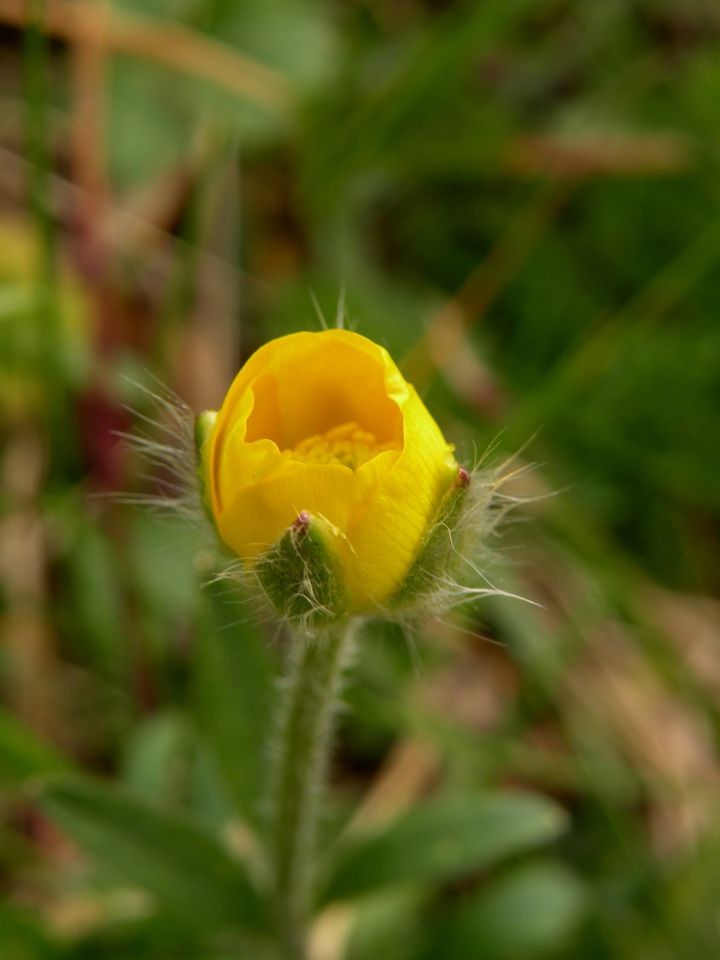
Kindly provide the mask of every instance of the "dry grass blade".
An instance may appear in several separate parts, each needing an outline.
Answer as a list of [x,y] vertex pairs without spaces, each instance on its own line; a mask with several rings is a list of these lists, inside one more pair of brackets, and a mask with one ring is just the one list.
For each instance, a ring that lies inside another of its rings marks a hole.
[[540,176],[561,179],[582,176],[622,175],[659,176],[684,172],[692,163],[691,141],[677,133],[656,132],[646,133],[615,133],[607,132],[580,136],[554,135],[550,134],[521,136],[510,144],[505,155],[505,166],[508,172],[531,176]]
[[[100,34],[109,53],[121,53],[151,61],[212,82],[229,91],[252,100],[277,113],[285,113],[292,105],[292,92],[288,80],[280,73],[215,41],[177,23],[159,22],[107,12],[93,3],[54,0],[47,4],[45,24],[49,33],[70,43],[93,42]],[[25,0],[0,0],[0,22],[23,27],[28,19]]]

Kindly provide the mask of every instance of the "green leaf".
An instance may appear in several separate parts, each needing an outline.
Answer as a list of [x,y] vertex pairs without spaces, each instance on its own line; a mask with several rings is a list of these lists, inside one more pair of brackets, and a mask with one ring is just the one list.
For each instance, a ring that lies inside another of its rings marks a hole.
[[182,713],[172,710],[165,710],[156,713],[134,728],[126,742],[122,761],[122,780],[134,793],[169,809],[185,810],[212,826],[226,822],[233,813],[227,792],[219,777],[217,766],[209,752],[207,744],[199,738],[193,726]]
[[424,954],[427,932],[422,911],[427,911],[427,897],[419,895],[417,891],[400,890],[390,892],[384,891],[376,897],[369,898],[361,905],[349,935],[344,960],[375,960],[379,957],[387,957],[393,960],[411,960]]
[[114,879],[140,886],[154,895],[160,907],[169,910],[180,924],[204,928],[258,926],[261,914],[258,897],[250,884],[242,864],[232,858],[217,839],[190,819],[163,811],[123,791],[80,777],[62,776],[47,781],[39,797],[40,805],[52,819]]
[[52,957],[60,957],[60,949],[56,950],[44,931],[38,917],[27,910],[9,904],[0,904],[0,942],[3,960],[48,960]]
[[125,743],[122,762],[122,779],[133,793],[169,807],[178,805],[185,794],[192,764],[192,731],[182,714],[174,711],[160,711],[134,727]]
[[587,906],[587,893],[579,880],[559,863],[545,862],[532,864],[502,877],[459,910],[432,953],[432,958],[461,958],[481,956],[486,960],[525,959],[561,945],[581,920]]
[[243,0],[242,3],[226,3],[213,30],[217,36],[243,53],[287,75],[296,91],[310,91],[319,89],[331,79],[339,63],[340,46],[330,5],[320,0],[273,0],[272,4],[263,0]]
[[200,729],[230,797],[243,817],[251,823],[258,824],[261,818],[260,802],[265,782],[268,746],[273,728],[273,708],[276,697],[272,656],[265,637],[242,618],[243,608],[237,606],[241,597],[221,583],[207,587],[203,621],[200,626],[202,633],[198,646],[197,697]]
[[54,748],[25,727],[16,719],[5,711],[0,711],[0,782],[5,783],[20,784],[29,777],[43,775],[61,770],[66,766],[66,761]]
[[123,187],[145,182],[150,178],[158,176],[179,162],[184,144],[191,140],[193,120],[189,91],[190,83],[187,77],[154,64],[119,55],[112,59],[107,88],[109,153],[111,174]]
[[129,661],[130,651],[124,635],[124,616],[121,604],[118,563],[111,542],[92,518],[87,516],[85,504],[72,499],[65,508],[63,519],[67,527],[67,535],[72,538],[72,547],[67,557],[68,597],[71,602],[75,621],[68,624],[68,631],[77,645],[78,653],[91,664],[94,671],[111,683],[126,683],[130,670]]
[[149,513],[138,512],[132,515],[132,561],[136,587],[141,597],[145,614],[157,625],[158,633],[162,634],[166,629],[187,622],[197,611],[200,595],[197,570],[195,563],[198,547],[197,533],[187,521],[165,519],[161,522]]
[[326,899],[346,899],[388,886],[426,882],[442,882],[492,865],[506,857],[554,838],[562,831],[565,820],[563,811],[545,798],[525,793],[498,792],[481,795],[443,798],[416,809],[398,819],[385,829],[347,843],[338,853],[325,895]]

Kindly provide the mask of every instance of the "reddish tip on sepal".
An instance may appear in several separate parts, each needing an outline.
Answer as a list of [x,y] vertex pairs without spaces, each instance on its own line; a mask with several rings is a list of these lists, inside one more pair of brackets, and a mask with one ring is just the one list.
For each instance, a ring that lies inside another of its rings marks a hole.
[[470,486],[470,474],[466,469],[461,466],[458,469],[458,473],[455,482],[455,486],[459,489],[464,489]]
[[311,516],[309,512],[305,510],[303,510],[298,513],[296,520],[292,523],[292,529],[298,532],[307,530],[311,522]]

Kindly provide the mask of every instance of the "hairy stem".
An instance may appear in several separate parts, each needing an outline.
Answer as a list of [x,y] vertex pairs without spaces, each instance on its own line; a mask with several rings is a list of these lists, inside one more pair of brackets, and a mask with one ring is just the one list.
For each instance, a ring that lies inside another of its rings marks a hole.
[[321,792],[326,778],[333,731],[345,669],[349,662],[353,644],[354,622],[328,629],[312,638],[298,636],[293,639],[294,648],[286,682],[284,706],[280,728],[274,782],[273,864],[276,919],[284,960],[306,960],[305,933],[312,900],[313,869]]

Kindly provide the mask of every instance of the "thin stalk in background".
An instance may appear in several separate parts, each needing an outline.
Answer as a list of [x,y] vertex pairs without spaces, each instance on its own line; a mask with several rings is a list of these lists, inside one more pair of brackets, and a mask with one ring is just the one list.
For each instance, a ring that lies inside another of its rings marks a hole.
[[27,154],[30,162],[30,177],[28,187],[28,202],[38,238],[38,257],[34,287],[36,319],[35,332],[46,400],[46,424],[54,474],[59,475],[65,467],[74,462],[76,445],[71,419],[68,412],[61,357],[60,320],[57,299],[57,276],[55,254],[55,227],[51,211],[50,182],[52,159],[52,136],[49,112],[51,75],[50,41],[45,31],[47,10],[45,0],[28,0],[23,52]]
[[25,95],[27,152],[30,163],[30,174],[28,186],[28,200],[38,239],[38,257],[36,265],[36,305],[44,335],[41,339],[42,359],[49,382],[54,385],[58,379],[57,369],[58,316],[52,293],[56,279],[55,262],[55,231],[50,209],[50,130],[48,109],[50,60],[49,41],[44,32],[45,5],[43,0],[31,0],[28,4],[28,20],[25,29],[23,55]]
[[272,844],[275,917],[284,960],[306,960],[306,930],[312,899],[315,852],[322,789],[326,778],[336,717],[345,673],[352,657],[356,621],[350,621],[311,637],[297,636],[293,638],[293,649],[287,677],[275,758],[275,775],[272,782],[273,805]]

